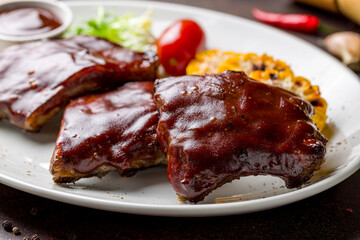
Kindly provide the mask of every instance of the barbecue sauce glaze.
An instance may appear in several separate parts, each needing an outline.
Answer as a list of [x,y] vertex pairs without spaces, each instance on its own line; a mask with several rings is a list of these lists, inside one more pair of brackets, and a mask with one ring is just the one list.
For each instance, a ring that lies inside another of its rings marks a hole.
[[219,74],[208,74],[200,76],[185,76],[173,78],[158,79],[155,84],[155,100],[160,113],[159,123],[157,129],[158,139],[163,150],[167,155],[169,180],[176,192],[186,200],[197,202],[203,199],[209,192],[225,183],[243,176],[265,174],[282,177],[289,188],[299,187],[308,180],[323,162],[327,140],[317,129],[311,119],[313,111],[312,106],[300,97],[283,89],[258,82],[249,78],[242,72],[227,71]]

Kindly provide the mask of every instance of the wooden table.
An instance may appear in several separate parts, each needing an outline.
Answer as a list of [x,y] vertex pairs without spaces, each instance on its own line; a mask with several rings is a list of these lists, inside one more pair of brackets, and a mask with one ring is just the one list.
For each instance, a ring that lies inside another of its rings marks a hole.
[[[334,187],[320,194],[298,202],[271,210],[248,214],[223,217],[199,218],[174,218],[131,215],[96,210],[74,206],[46,199],[22,192],[0,184],[0,221],[9,220],[20,229],[22,235],[16,236],[0,227],[0,239],[19,239],[36,234],[42,239],[83,239],[87,240],[96,239],[360,239],[360,170],[348,179]],[[285,0],[270,1],[250,0],[243,1],[237,0],[176,0],[175,2],[216,10],[251,19],[250,9],[255,6],[265,10],[290,13],[294,12],[316,14],[324,22],[340,29],[349,30],[360,32],[359,27],[342,17],[310,8]],[[320,36],[291,33],[316,45],[320,41]]]

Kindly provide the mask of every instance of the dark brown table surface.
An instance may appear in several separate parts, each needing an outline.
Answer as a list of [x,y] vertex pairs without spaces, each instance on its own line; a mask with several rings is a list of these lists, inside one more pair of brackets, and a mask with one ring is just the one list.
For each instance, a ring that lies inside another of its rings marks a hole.
[[[16,236],[0,227],[0,239],[19,239],[36,234],[42,239],[167,239],[360,239],[360,170],[336,186],[313,197],[285,206],[265,211],[241,215],[221,217],[195,218],[177,218],[144,216],[116,213],[84,208],[46,199],[22,192],[0,184],[0,221],[8,220],[20,228],[21,235]],[[360,27],[341,16],[328,13],[302,5],[296,4],[289,0],[274,1],[266,0],[221,0],[177,0],[172,2],[186,4],[215,10],[228,13],[246,18],[252,19],[250,12],[251,8],[255,6],[265,10],[292,13],[305,13],[316,14],[324,22],[340,29],[360,32]],[[289,32],[318,46],[322,36],[309,35],[292,32]]]

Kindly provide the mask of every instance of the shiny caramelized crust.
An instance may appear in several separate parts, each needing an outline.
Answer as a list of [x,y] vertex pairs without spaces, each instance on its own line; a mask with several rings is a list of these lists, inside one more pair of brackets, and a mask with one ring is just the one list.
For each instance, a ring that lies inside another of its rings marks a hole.
[[155,101],[160,112],[160,117],[157,131],[158,139],[163,150],[167,155],[169,180],[175,190],[182,198],[194,202],[200,201],[214,189],[241,176],[265,174],[282,177],[289,188],[299,187],[308,180],[324,161],[327,140],[317,129],[311,119],[313,109],[311,105],[295,94],[281,88],[272,86],[250,79],[242,72],[227,71],[223,73],[197,76],[192,75],[173,78],[160,79],[155,82]]
[[140,169],[151,167],[159,164],[165,158],[156,139],[156,128],[158,120],[158,113],[153,98],[153,82],[128,83],[116,90],[106,93],[81,97],[73,101],[66,107],[56,145],[51,161],[50,171],[54,176],[53,180],[57,183],[73,182],[81,178],[95,176],[101,177],[110,171],[117,169],[122,176],[130,176]]
[[153,52],[139,53],[126,49],[102,39],[90,36],[77,36],[71,39],[61,40],[50,40],[33,42],[10,46],[0,52],[0,118],[8,118],[14,124],[28,130],[38,130],[44,123],[58,112],[71,98],[91,92],[107,90],[129,81],[155,81],[158,63],[157,57]]

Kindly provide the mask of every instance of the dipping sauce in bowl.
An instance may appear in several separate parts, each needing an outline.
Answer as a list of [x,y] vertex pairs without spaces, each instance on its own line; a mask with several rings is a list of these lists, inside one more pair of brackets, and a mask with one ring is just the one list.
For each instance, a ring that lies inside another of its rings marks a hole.
[[53,0],[0,0],[0,49],[13,44],[24,42],[44,39],[58,37],[70,26],[73,16],[71,9],[64,2]]
[[4,11],[0,12],[0,34],[16,36],[24,36],[37,34],[47,32],[62,26],[62,21],[56,14],[49,10],[44,8],[34,8],[27,7],[25,8],[18,8]]

